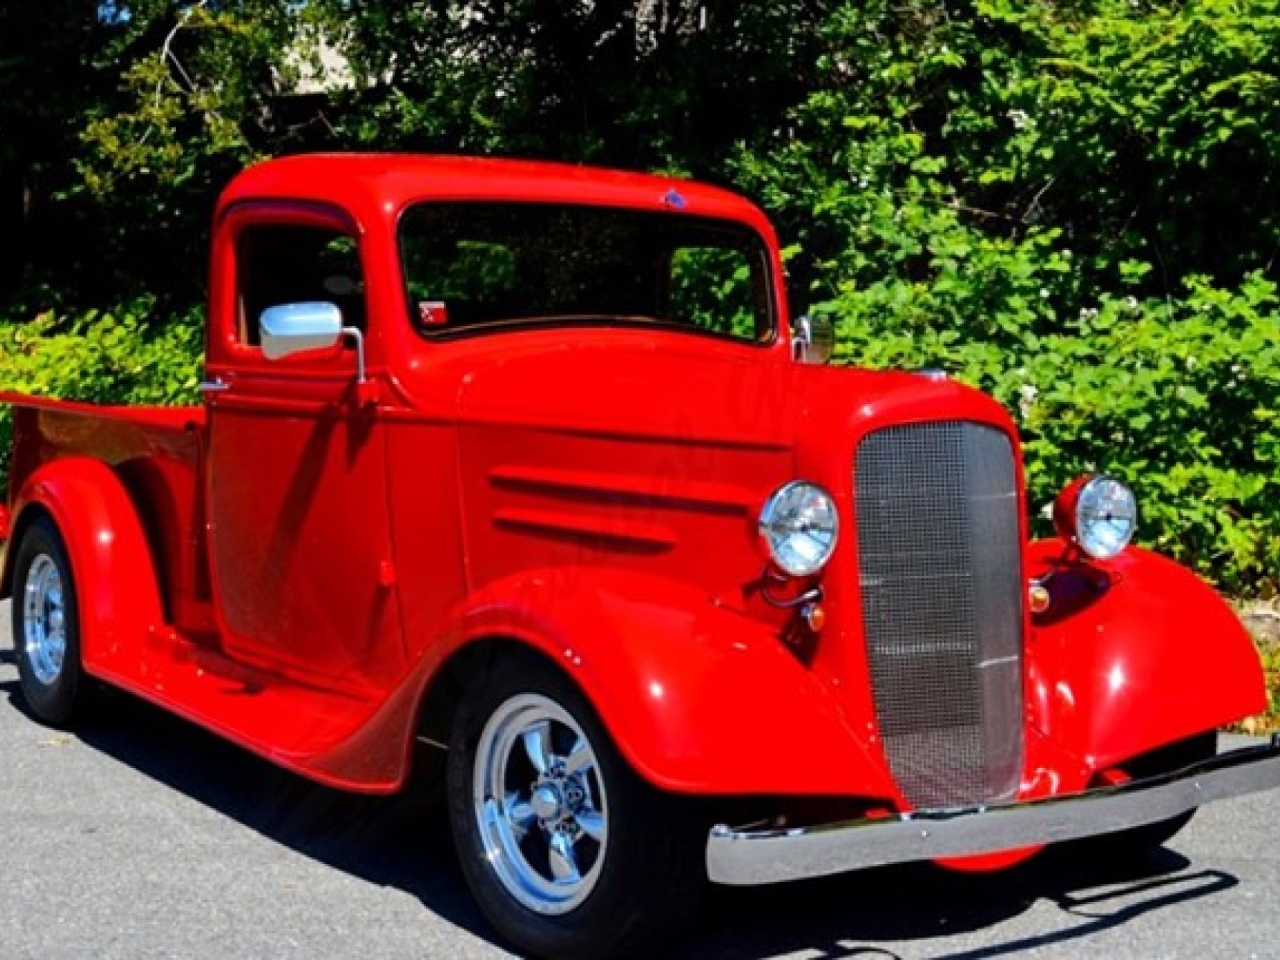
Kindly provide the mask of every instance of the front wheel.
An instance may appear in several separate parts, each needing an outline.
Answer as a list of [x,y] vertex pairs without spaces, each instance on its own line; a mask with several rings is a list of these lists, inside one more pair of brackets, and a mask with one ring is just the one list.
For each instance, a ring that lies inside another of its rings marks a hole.
[[623,761],[589,703],[569,678],[533,657],[517,656],[499,666],[464,703],[456,717],[447,770],[448,807],[462,871],[481,909],[500,933],[531,955],[563,958],[612,956],[636,951],[692,914],[704,881],[705,831],[700,831],[687,803],[648,786]]
[[[1136,780],[1173,773],[1213,757],[1217,752],[1217,731],[1211,731],[1169,745],[1137,758],[1127,766],[1127,772]],[[1110,837],[1112,849],[1131,855],[1140,855],[1164,845],[1189,823],[1197,809],[1193,808],[1170,819],[1119,832]]]
[[[1124,830],[1071,841],[1062,846],[1068,856],[1091,860],[1103,858],[1111,862],[1140,860],[1169,841],[1190,822],[1197,810],[1193,808],[1168,819]],[[1123,766],[1125,771],[1132,779],[1145,779],[1174,773],[1213,757],[1217,751],[1217,735],[1214,730],[1167,745],[1135,758]]]
[[47,517],[40,517],[27,528],[17,547],[12,612],[13,638],[21,690],[28,707],[38,719],[55,726],[66,726],[74,720],[80,708],[85,682],[81,665],[78,609],[75,583],[64,543],[55,525]]

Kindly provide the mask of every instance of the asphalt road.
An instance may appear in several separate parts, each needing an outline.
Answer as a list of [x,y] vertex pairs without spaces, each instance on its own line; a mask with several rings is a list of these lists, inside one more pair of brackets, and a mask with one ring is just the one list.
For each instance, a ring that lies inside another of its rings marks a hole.
[[[114,698],[108,715],[74,736],[37,725],[22,711],[9,636],[8,604],[0,608],[0,960],[293,959],[403,960],[504,957],[462,886],[441,810],[423,798],[356,798],[309,784],[129,697]],[[921,864],[778,887],[713,893],[698,927],[660,955],[673,958],[777,958],[1078,958],[1270,958],[1280,956],[1280,855],[1273,838],[1280,827],[1279,791],[1212,805],[1166,848],[1140,863],[1080,862],[1056,854],[993,877],[953,874]]]

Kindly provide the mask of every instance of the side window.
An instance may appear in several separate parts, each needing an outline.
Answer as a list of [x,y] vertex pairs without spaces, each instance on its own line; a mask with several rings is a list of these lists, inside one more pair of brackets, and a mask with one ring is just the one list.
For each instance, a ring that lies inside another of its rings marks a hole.
[[356,241],[351,237],[331,229],[309,226],[286,226],[273,224],[247,228],[240,237],[237,248],[237,267],[239,303],[239,331],[241,343],[259,345],[258,319],[264,309],[289,303],[328,302],[336,304],[342,312],[344,325],[364,329],[366,316],[365,291]]

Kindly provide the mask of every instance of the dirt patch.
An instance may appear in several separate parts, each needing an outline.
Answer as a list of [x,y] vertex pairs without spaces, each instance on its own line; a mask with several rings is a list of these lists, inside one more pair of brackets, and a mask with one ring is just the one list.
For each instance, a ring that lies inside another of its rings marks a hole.
[[1236,603],[1236,610],[1249,631],[1261,645],[1280,646],[1280,601],[1271,600]]

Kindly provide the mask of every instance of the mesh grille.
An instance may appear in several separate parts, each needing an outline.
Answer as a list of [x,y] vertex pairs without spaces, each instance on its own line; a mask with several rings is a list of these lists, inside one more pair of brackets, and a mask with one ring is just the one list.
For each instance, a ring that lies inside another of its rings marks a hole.
[[877,717],[886,757],[907,800],[917,809],[995,802],[1013,797],[1020,777],[1022,704],[1020,535],[1013,454],[1007,435],[996,429],[963,421],[891,427],[868,435],[857,451],[855,485],[863,617]]

